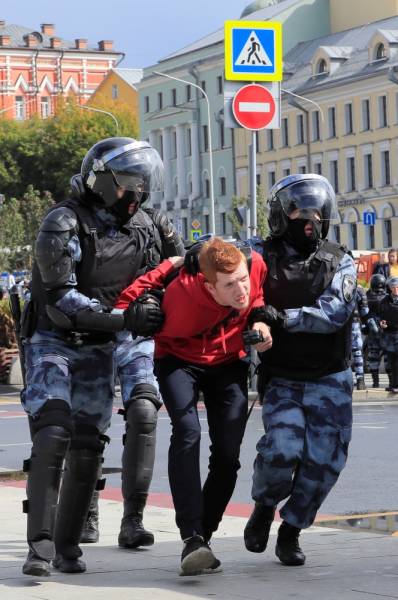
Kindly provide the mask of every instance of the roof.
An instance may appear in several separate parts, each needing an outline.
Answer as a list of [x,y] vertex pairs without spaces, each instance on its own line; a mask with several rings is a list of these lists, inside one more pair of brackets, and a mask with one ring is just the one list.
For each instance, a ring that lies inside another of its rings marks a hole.
[[[338,84],[346,80],[351,81],[356,78],[374,75],[387,68],[398,64],[398,55],[393,54],[390,58],[369,63],[369,43],[376,32],[384,29],[394,31],[398,29],[398,15],[384,20],[371,23],[309,41],[300,43],[290,50],[284,58],[285,63],[289,65],[290,76],[285,78],[284,88],[294,90],[305,90],[316,89],[333,84]],[[312,66],[311,62],[315,53],[321,47],[332,49],[335,56],[346,59],[332,72],[313,76]],[[346,54],[349,48],[350,53]],[[339,47],[340,52],[336,52]]]
[[121,77],[126,83],[135,88],[136,84],[140,82],[143,76],[143,69],[115,68],[111,70]]
[[[51,37],[56,37],[60,39],[60,44],[56,49],[67,50],[73,50],[78,52],[85,51],[99,51],[98,46],[97,45],[87,44],[87,49],[77,49],[74,41],[65,40],[54,34],[50,36],[31,28],[14,24],[7,24],[0,27],[0,35],[5,35],[10,36],[11,40],[9,46],[14,48],[19,47],[27,49],[32,49],[27,47],[23,37],[29,34],[33,34],[37,38],[38,42],[34,47],[35,48],[52,50],[51,45]],[[105,53],[120,53],[115,50],[105,51]],[[7,48],[8,45],[3,47]]]
[[[202,38],[163,58],[159,63],[179,56],[188,53],[219,43],[224,43],[224,28],[222,28]],[[282,0],[277,4],[273,4],[259,10],[241,18],[240,20],[261,21],[271,20],[285,10],[297,4],[301,0]]]

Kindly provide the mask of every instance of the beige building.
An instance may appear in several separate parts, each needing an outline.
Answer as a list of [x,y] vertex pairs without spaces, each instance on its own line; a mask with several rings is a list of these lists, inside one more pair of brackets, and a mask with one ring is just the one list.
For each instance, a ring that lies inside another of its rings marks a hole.
[[[398,0],[380,0],[376,3],[366,0],[350,0],[348,11],[346,0],[330,0],[332,34],[297,45],[284,56],[284,72],[282,114],[282,129],[258,132],[257,180],[267,191],[274,181],[287,174],[311,171],[324,174],[335,187],[340,217],[332,225],[329,238],[348,245],[351,249],[378,250],[398,246]],[[247,196],[249,187],[248,166],[248,149],[251,133],[236,129],[236,183],[238,196]],[[376,224],[364,225],[364,213],[376,213]]]

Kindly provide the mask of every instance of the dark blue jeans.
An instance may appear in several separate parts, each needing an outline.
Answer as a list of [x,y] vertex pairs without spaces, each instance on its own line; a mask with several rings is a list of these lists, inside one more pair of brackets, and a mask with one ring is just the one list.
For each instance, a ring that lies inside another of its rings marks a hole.
[[[171,420],[172,430],[169,452],[169,478],[176,514],[176,523],[180,530],[182,539],[192,536],[195,532],[208,538],[216,530],[234,490],[237,477],[237,472],[240,467],[239,454],[246,423],[248,395],[247,382],[248,364],[241,361],[237,361],[219,366],[203,366],[190,364],[171,356],[155,361],[155,373],[158,379],[160,392]],[[202,490],[200,472],[200,448],[201,430],[197,408],[199,390],[203,393],[207,414],[210,443],[210,454],[208,475]]]

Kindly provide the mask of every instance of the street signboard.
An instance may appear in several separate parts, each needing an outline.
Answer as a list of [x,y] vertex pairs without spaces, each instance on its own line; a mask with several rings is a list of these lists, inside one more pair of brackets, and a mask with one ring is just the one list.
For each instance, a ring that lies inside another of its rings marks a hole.
[[276,110],[276,102],[270,91],[263,86],[256,84],[251,84],[243,87],[235,94],[232,104],[232,108],[235,119],[242,127],[252,130],[258,130],[266,128],[274,119]]
[[374,226],[376,221],[376,213],[373,211],[364,211],[363,214],[363,219],[364,225],[369,225]]
[[[238,91],[248,84],[244,82],[225,81],[224,90],[224,126],[227,128],[241,128],[242,126],[235,118],[232,107],[234,98]],[[281,127],[281,86],[280,82],[262,82],[261,86],[269,91],[274,98],[275,106],[275,111],[273,119],[265,128],[268,129],[277,129]]]
[[282,27],[280,22],[260,21],[225,21],[225,76],[226,80],[245,81],[281,81],[283,77],[282,48]]
[[202,234],[202,230],[198,229],[192,229],[191,232],[191,240],[194,241],[198,241],[200,237]]
[[201,224],[199,220],[195,219],[194,219],[191,224],[193,229],[196,230],[200,229]]

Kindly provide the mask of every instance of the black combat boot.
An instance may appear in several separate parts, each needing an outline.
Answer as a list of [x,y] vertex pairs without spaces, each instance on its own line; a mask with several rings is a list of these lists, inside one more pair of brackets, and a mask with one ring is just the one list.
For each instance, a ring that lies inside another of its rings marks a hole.
[[265,551],[268,541],[270,529],[275,516],[275,506],[271,507],[265,506],[260,503],[256,502],[255,507],[244,530],[244,538],[246,549],[251,552],[260,553]]
[[357,377],[356,384],[357,391],[358,390],[366,390],[366,386],[365,381],[363,376],[359,377]]
[[146,504],[147,494],[137,495],[124,504],[125,513],[122,519],[120,531],[118,538],[118,543],[120,547],[133,549],[142,546],[149,546],[154,544],[154,535],[149,531],[144,528],[142,520],[143,518],[143,511]]
[[33,436],[31,459],[24,461],[24,471],[28,472],[27,491],[27,499],[23,504],[24,511],[27,515],[27,539],[29,546],[29,552],[22,569],[23,574],[37,576],[50,576],[50,561],[54,558],[55,552],[53,538],[55,519],[63,462],[70,440],[70,433],[62,427],[49,425],[37,431]]
[[80,542],[83,543],[94,543],[98,542],[99,538],[99,510],[98,505],[99,495],[99,491],[95,490],[92,497],[87,517],[81,537]]
[[288,566],[300,566],[304,564],[306,558],[299,545],[298,539],[301,530],[283,521],[278,531],[278,535],[275,553],[276,555],[282,563]]
[[52,565],[58,570],[65,573],[80,573],[86,571],[86,564],[79,558],[82,554],[79,544],[83,528],[86,521],[93,493],[98,481],[98,477],[102,463],[102,452],[86,448],[74,448],[69,451],[66,461],[59,502],[54,537],[56,549],[56,555]]
[[373,388],[379,388],[379,372],[377,371],[371,371],[371,374],[373,382]]

